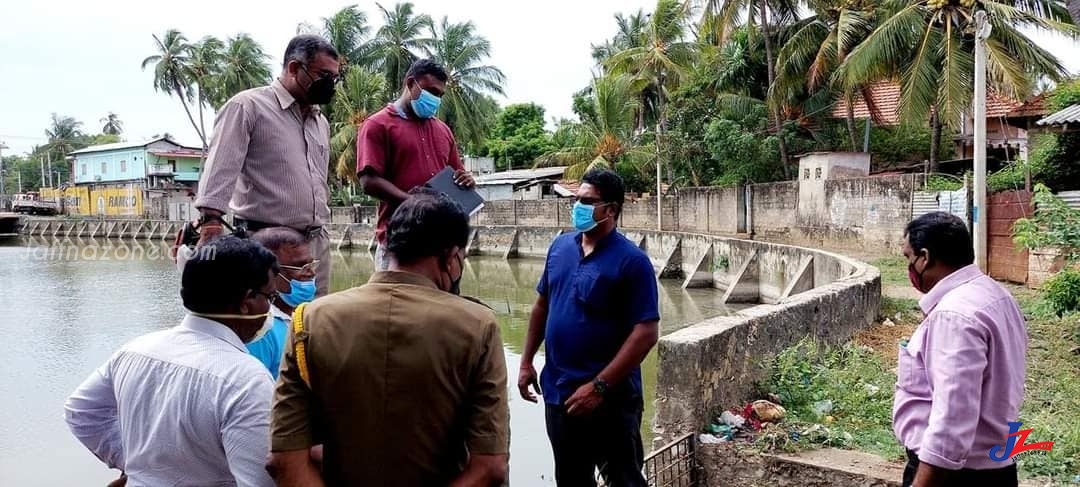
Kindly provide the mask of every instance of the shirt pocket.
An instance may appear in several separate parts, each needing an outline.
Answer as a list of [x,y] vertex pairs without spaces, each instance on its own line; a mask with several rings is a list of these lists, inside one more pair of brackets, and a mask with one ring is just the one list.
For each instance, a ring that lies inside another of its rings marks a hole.
[[921,353],[923,340],[920,334],[918,329],[906,346],[899,346],[897,376],[898,386],[909,393],[920,395],[928,395],[930,391],[929,379],[924,358]]
[[596,269],[586,268],[579,268],[574,276],[574,293],[577,300],[585,309],[592,310],[603,310],[608,307],[608,303],[612,293],[613,282],[613,278],[605,275]]

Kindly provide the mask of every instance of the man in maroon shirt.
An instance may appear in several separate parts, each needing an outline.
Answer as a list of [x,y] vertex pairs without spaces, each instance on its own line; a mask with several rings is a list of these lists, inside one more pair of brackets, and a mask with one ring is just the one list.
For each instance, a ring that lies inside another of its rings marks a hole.
[[449,127],[436,117],[448,77],[444,68],[430,60],[421,59],[411,65],[404,78],[402,94],[396,101],[367,119],[360,128],[357,145],[357,173],[364,192],[379,199],[376,235],[378,246],[376,253],[376,270],[386,270],[389,263],[385,247],[387,239],[386,228],[393,211],[406,199],[410,190],[425,183],[445,167],[449,166],[455,169],[455,183],[465,187],[474,187],[475,181],[464,169],[454,137]]

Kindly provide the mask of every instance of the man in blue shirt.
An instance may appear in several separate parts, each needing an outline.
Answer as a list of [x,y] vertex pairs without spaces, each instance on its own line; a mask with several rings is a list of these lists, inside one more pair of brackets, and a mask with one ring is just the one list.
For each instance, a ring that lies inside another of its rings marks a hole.
[[246,345],[249,352],[267,367],[273,378],[277,379],[281,361],[291,325],[291,316],[296,306],[314,299],[316,292],[315,276],[319,261],[313,259],[309,245],[303,234],[289,227],[269,227],[252,234],[252,239],[260,243],[277,257],[281,272],[274,277],[274,284],[277,292],[272,301],[271,314],[273,325],[266,330],[265,334]]
[[[559,485],[581,486],[594,485],[597,468],[609,486],[646,486],[642,471],[644,454],[640,433],[643,405],[640,364],[657,341],[659,317],[657,284],[652,263],[645,253],[615,229],[624,200],[624,183],[614,171],[599,169],[584,174],[572,215],[576,232],[561,235],[550,245],[544,271],[537,287],[538,296],[531,315],[519,375],[519,392],[524,399],[537,402],[529,386],[542,393],[546,408],[546,424],[555,459],[556,481]],[[546,362],[538,385],[533,359],[541,343],[546,341]]]

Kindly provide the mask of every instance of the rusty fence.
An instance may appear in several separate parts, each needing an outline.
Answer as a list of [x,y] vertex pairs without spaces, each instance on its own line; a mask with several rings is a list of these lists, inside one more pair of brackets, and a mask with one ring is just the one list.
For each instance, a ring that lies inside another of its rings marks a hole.
[[[699,482],[698,466],[695,457],[695,435],[691,433],[680,437],[649,454],[644,460],[644,471],[647,483],[651,487],[696,487],[703,484]],[[602,474],[598,472],[598,485],[604,486]]]

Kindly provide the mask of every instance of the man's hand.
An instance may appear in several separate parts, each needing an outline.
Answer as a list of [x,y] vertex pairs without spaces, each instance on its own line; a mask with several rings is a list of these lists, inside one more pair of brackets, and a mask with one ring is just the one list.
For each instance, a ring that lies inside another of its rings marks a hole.
[[221,235],[224,233],[224,228],[219,222],[210,222],[198,228],[200,237],[198,242],[195,248],[200,248],[208,242]]
[[574,393],[566,402],[567,410],[567,414],[573,416],[582,416],[590,414],[601,404],[603,397],[600,393],[596,392],[591,381],[579,387]]
[[467,188],[473,188],[475,185],[475,181],[470,173],[466,171],[462,170],[457,170],[454,174],[454,182],[458,185]]
[[522,398],[530,402],[537,403],[537,397],[529,389],[530,384],[538,394],[542,394],[536,371],[532,363],[523,361],[519,370],[518,386],[519,392]]
[[917,470],[915,478],[912,483],[912,487],[937,487],[945,485],[948,472],[947,470],[921,461]]
[[107,484],[107,487],[125,487],[127,478],[123,472],[119,478]]

